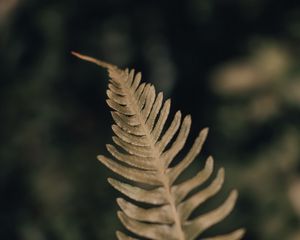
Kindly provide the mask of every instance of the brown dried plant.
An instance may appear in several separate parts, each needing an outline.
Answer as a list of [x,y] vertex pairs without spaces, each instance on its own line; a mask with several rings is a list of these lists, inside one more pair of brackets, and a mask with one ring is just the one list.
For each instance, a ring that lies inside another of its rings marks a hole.
[[[201,131],[188,152],[180,162],[171,167],[171,163],[184,146],[190,131],[191,123],[191,116],[189,115],[183,118],[181,112],[177,111],[169,126],[165,127],[170,109],[170,99],[163,101],[163,92],[156,94],[154,86],[148,83],[141,83],[141,73],[135,74],[134,70],[122,70],[115,66],[77,53],[72,53],[77,57],[96,64],[107,69],[110,79],[107,92],[108,98],[107,103],[113,110],[111,114],[116,124],[111,125],[115,134],[112,138],[116,146],[108,144],[107,149],[116,160],[113,160],[102,155],[98,156],[99,160],[110,169],[130,181],[129,184],[109,177],[108,182],[116,189],[135,202],[128,201],[118,197],[117,202],[121,209],[118,213],[118,217],[126,228],[136,235],[147,239],[190,240],[195,239],[207,229],[222,220],[233,210],[237,197],[237,191],[233,190],[222,205],[212,211],[191,219],[191,215],[197,207],[213,196],[221,189],[224,179],[224,168],[219,169],[216,178],[204,189],[194,194],[190,194],[192,190],[202,185],[211,175],[213,171],[213,158],[208,156],[204,168],[191,178],[180,183],[176,181],[179,176],[193,161],[200,151],[208,133],[207,127]],[[228,234],[202,239],[207,240],[240,240],[244,234],[244,230],[240,229]],[[117,239],[122,240],[132,240],[136,239],[117,230]],[[149,207],[137,205],[137,201]]]

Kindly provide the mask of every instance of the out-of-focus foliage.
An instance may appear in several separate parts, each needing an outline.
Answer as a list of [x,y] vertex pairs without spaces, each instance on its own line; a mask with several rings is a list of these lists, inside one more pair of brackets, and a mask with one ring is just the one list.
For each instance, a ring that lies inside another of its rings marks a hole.
[[300,85],[299,59],[287,43],[281,43],[268,40],[262,40],[251,45],[250,54],[243,58],[223,65],[216,69],[212,77],[212,86],[214,90],[220,97],[220,105],[216,112],[216,119],[219,130],[226,138],[230,138],[231,154],[237,159],[233,162],[242,161],[238,167],[233,165],[237,176],[233,178],[239,179],[240,188],[245,189],[244,196],[247,202],[251,201],[253,205],[250,212],[244,218],[259,216],[255,221],[255,231],[265,239],[271,239],[278,235],[283,239],[291,239],[295,236],[299,236],[299,205],[300,201],[299,194],[300,190],[299,179],[300,133],[299,129]]
[[[80,64],[70,56],[69,51],[75,50],[90,54],[121,66],[133,66],[144,72],[144,79],[151,82],[173,99],[173,109],[184,109],[193,115],[194,134],[205,125],[211,128],[206,155],[213,152],[217,162],[227,169],[227,186],[239,185],[240,199],[237,210],[227,221],[227,225],[212,230],[211,234],[228,230],[238,222],[248,230],[245,239],[285,240],[299,240],[299,210],[300,132],[299,121],[300,117],[299,72],[300,10],[298,1],[271,1],[267,0],[239,1],[234,0],[218,1],[199,0],[179,1],[131,1],[127,0],[73,1],[1,0],[0,5],[0,73],[1,115],[0,148],[0,237],[4,239],[38,240],[43,239],[77,240],[82,239],[114,239],[114,231],[120,227],[115,215],[116,205],[114,201],[116,193],[109,188],[104,180],[109,174],[95,159],[96,155],[104,151],[103,146],[110,141],[111,130],[102,126],[109,126],[112,121],[104,104],[106,84],[104,75],[96,74],[93,66]],[[216,207],[225,197],[221,195]],[[203,164],[204,157],[199,159],[199,164]]]

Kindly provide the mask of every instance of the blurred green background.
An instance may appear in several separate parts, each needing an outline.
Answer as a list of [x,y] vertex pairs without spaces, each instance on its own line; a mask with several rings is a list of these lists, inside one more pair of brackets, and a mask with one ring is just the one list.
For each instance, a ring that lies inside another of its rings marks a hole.
[[[241,226],[248,228],[245,240],[300,240],[300,114],[300,1],[247,0],[237,1],[232,0],[140,1],[123,0],[77,1],[0,0],[0,91],[1,95],[0,168],[0,239],[19,240],[86,240],[115,239],[115,230],[122,228],[117,218],[115,198],[120,195],[107,184],[106,177],[113,175],[96,160],[97,153],[107,154],[104,143],[111,143],[111,116],[105,102],[107,78],[105,72],[93,65],[81,62],[70,55],[71,50],[94,56],[123,67],[131,67],[143,72],[144,80],[151,82],[168,97],[172,98],[172,111],[180,109],[186,114],[191,113],[193,117],[192,138],[203,127],[210,126],[210,134],[204,150],[195,167],[202,168],[204,158],[210,154],[214,155],[218,166],[225,166],[227,175],[224,190],[207,208],[213,208],[221,202],[232,187],[239,188],[240,196],[236,209],[224,222],[211,229],[210,234],[226,232]],[[196,169],[191,168],[189,173],[194,174]]]

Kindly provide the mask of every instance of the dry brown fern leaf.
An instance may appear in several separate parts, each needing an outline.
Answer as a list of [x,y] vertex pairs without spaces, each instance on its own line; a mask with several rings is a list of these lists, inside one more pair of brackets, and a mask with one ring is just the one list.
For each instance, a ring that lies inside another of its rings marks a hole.
[[[221,188],[224,178],[224,169],[219,170],[215,179],[204,189],[189,197],[189,193],[202,184],[210,177],[213,171],[213,157],[206,159],[205,167],[193,177],[178,184],[175,182],[179,176],[192,162],[199,153],[208,133],[208,129],[202,130],[189,151],[181,161],[174,166],[170,167],[171,162],[184,146],[191,128],[191,116],[182,117],[181,111],[177,111],[168,128],[165,124],[169,114],[170,106],[170,100],[163,101],[163,92],[156,94],[154,86],[148,83],[141,83],[141,73],[135,74],[134,70],[122,70],[113,65],[76,53],[72,53],[78,57],[94,63],[107,69],[110,77],[107,93],[108,97],[107,103],[113,109],[112,116],[116,124],[111,127],[116,135],[112,138],[116,146],[108,144],[107,149],[116,160],[111,159],[101,155],[97,158],[114,172],[129,180],[130,184],[110,178],[108,180],[113,187],[134,201],[149,204],[150,207],[144,208],[122,198],[118,198],[117,202],[121,209],[117,214],[123,224],[129,231],[142,238],[167,240],[191,240],[201,235],[204,231],[224,218],[232,211],[237,198],[237,191],[233,190],[223,204],[216,209],[193,219],[189,217],[195,209],[204,202],[215,195]],[[231,233],[219,236],[203,239],[210,240],[240,240],[244,234],[244,230],[240,229]],[[118,231],[117,236],[119,240],[131,240],[136,239]]]

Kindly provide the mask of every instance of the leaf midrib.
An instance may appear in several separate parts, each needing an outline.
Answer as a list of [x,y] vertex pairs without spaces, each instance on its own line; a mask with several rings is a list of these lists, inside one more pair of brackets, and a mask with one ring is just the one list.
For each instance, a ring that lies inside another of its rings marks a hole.
[[177,233],[176,236],[178,236],[178,240],[185,240],[185,236],[182,228],[182,224],[176,207],[175,200],[171,192],[171,188],[169,184],[169,180],[160,157],[161,155],[158,148],[155,145],[155,141],[151,133],[149,128],[146,124],[146,119],[139,108],[138,101],[135,96],[131,88],[127,88],[123,82],[122,86],[128,97],[128,107],[135,112],[138,119],[144,132],[146,137],[150,144],[151,149],[153,154],[153,158],[155,159],[155,163],[154,167],[155,167],[158,173],[166,193],[166,197],[171,207],[172,213],[174,219],[175,229]]

